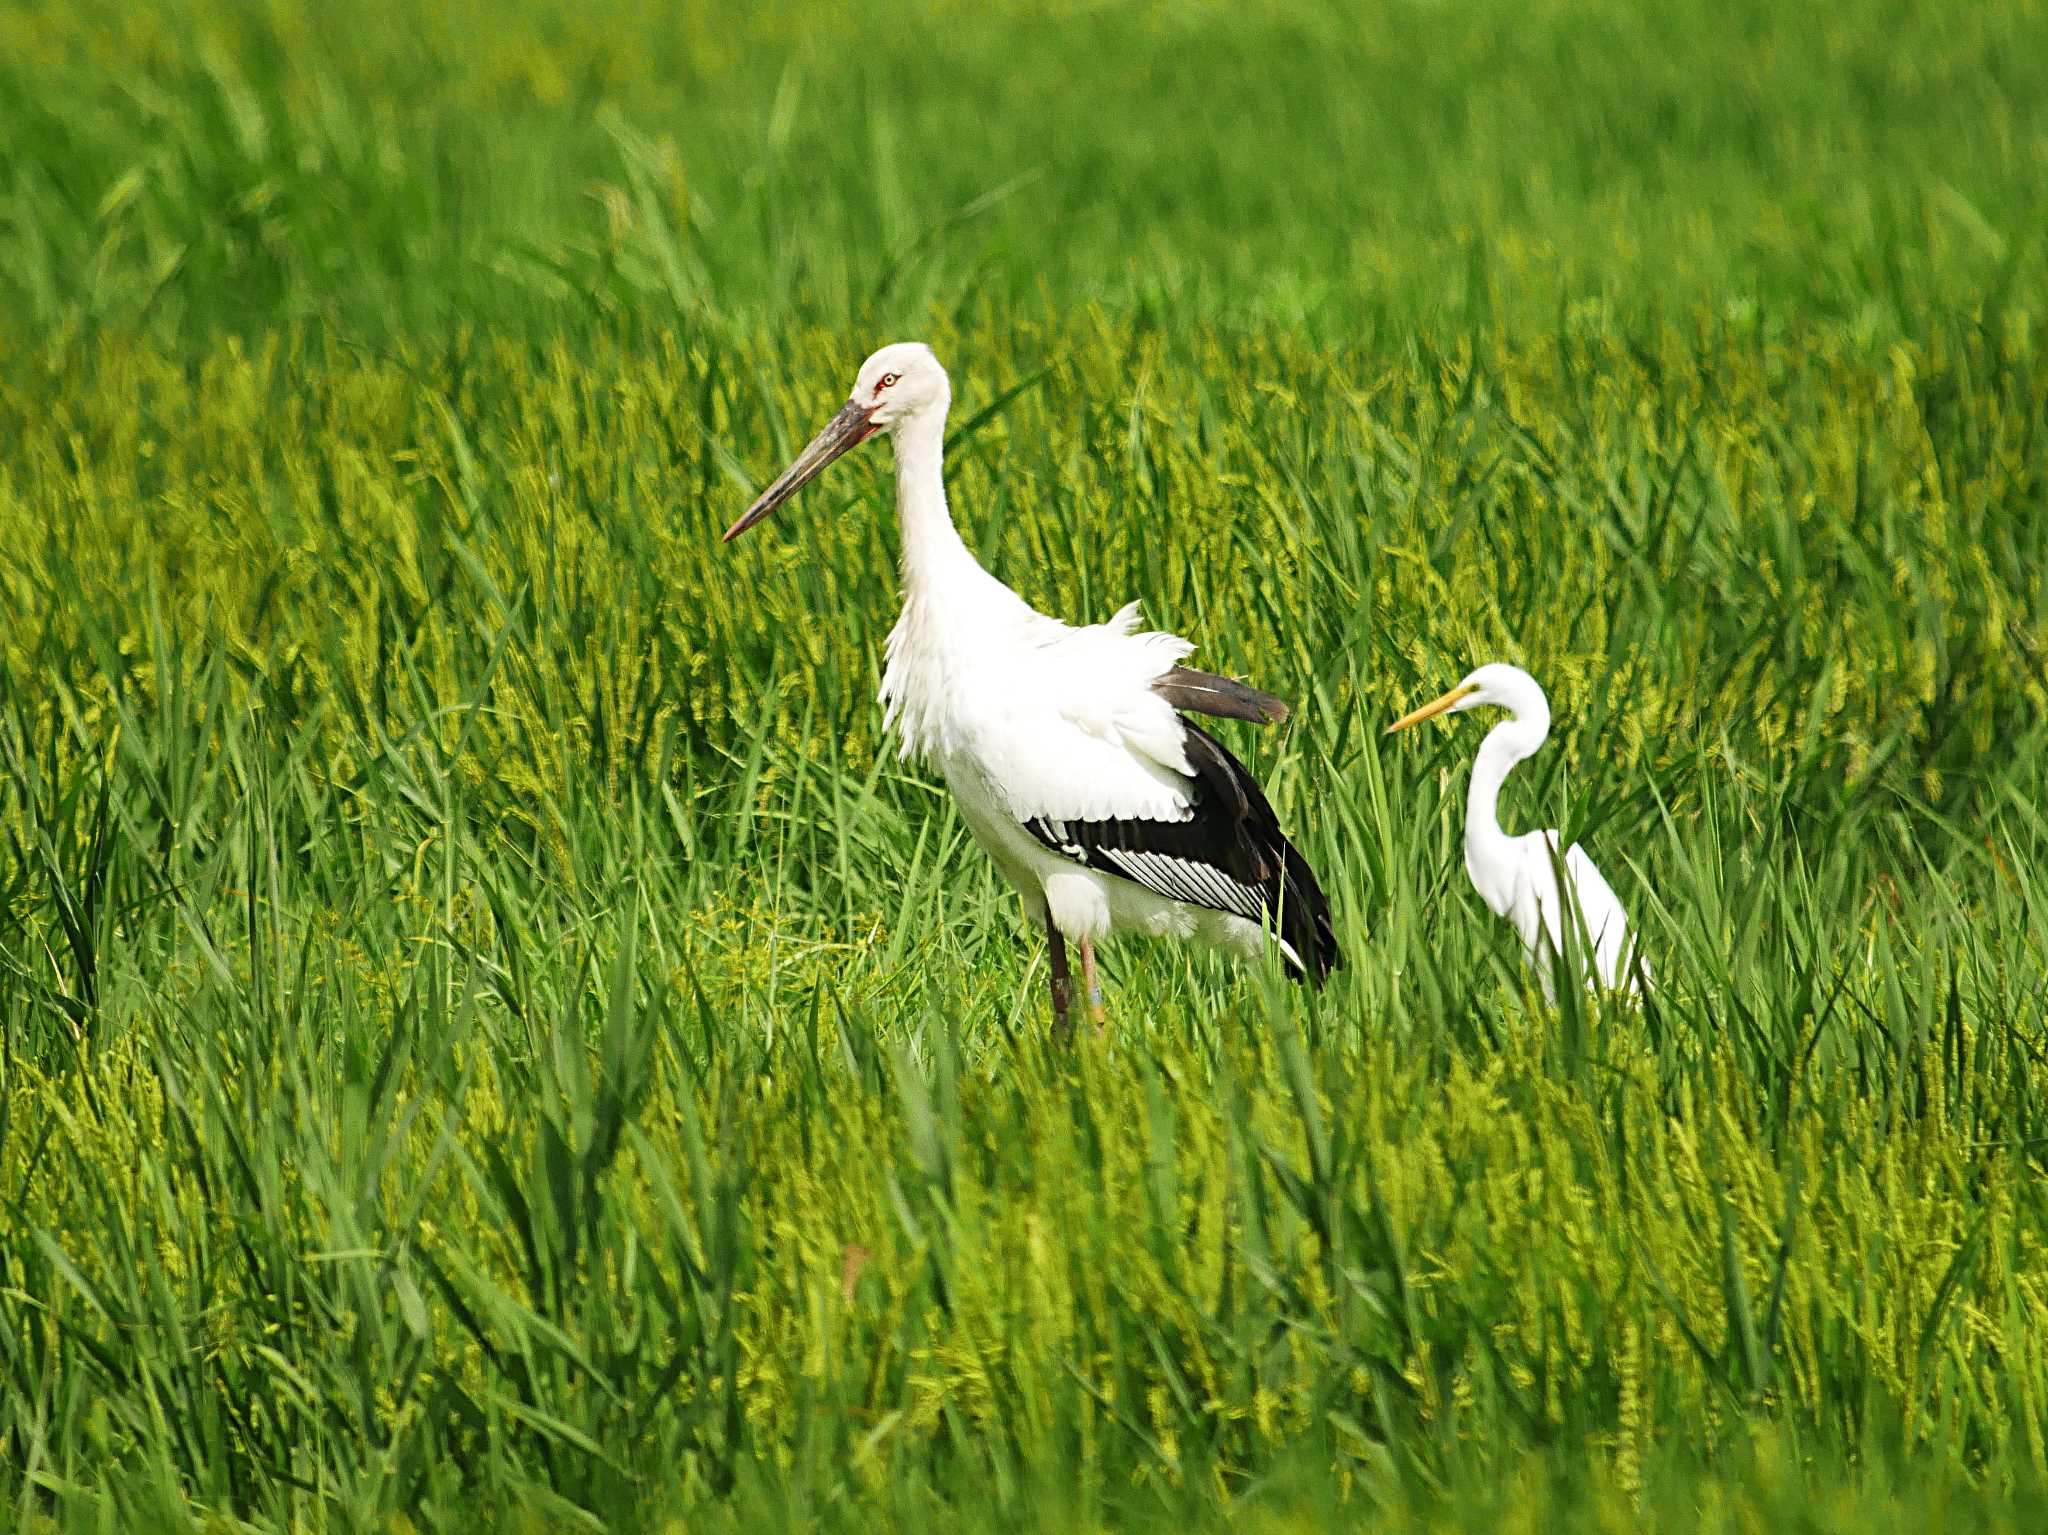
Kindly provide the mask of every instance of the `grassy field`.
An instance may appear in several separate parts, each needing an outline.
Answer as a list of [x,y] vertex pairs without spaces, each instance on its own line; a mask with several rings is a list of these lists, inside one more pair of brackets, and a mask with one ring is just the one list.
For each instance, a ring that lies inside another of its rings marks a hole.
[[[679,15],[652,4],[110,6],[0,5],[0,1526],[52,1531],[1224,1529],[2022,1531],[2048,1510],[2048,364],[2048,15],[2039,4],[1589,5],[765,6]],[[1297,707],[1283,731],[1231,730],[1327,883],[1349,961],[1324,994],[1168,947],[1111,950],[1107,1032],[1048,1048],[1042,950],[929,775],[899,765],[872,702],[896,589],[886,447],[868,448],[740,546],[715,535],[837,401],[873,344],[914,334],[954,368],[953,504],[971,546],[1041,607],[1100,618],[1128,599]],[[1488,658],[1522,661],[1550,687],[1557,734],[1507,791],[1508,818],[1586,839],[1637,920],[1661,984],[1642,1009],[1540,1004],[1458,858],[1471,720],[1383,740],[1384,723]]]

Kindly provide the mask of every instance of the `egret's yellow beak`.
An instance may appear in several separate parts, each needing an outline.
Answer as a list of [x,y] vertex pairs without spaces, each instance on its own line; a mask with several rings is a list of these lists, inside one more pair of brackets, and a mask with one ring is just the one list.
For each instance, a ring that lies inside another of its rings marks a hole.
[[1465,698],[1478,691],[1481,684],[1466,681],[1443,695],[1403,716],[1387,728],[1386,734],[1390,734],[1443,713]]

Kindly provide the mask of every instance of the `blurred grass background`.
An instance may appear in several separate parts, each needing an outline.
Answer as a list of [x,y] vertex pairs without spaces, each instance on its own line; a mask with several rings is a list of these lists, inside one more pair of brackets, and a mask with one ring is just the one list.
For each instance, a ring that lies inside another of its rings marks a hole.
[[[756,7],[20,5],[0,17],[0,1480],[11,1522],[41,1529],[1150,1528],[2033,1529],[2044,1510],[2043,1202],[2048,376],[2040,358],[2048,24],[2039,4],[1640,8],[1618,4]],[[955,370],[954,509],[990,566],[1049,611],[1099,618],[1130,597],[1299,709],[1285,732],[1234,734],[1327,880],[1350,963],[1323,997],[1168,948],[1111,953],[1112,1028],[1067,1058],[1043,1050],[1043,956],[930,778],[896,763],[871,704],[895,596],[886,448],[868,449],[736,550],[715,534],[839,398],[870,347],[923,335]],[[1550,688],[1558,734],[1508,791],[1510,817],[1585,836],[1639,922],[1662,986],[1641,1012],[1539,1006],[1457,858],[1471,723],[1381,745],[1383,722],[1492,656],[1527,663]]]
[[441,333],[473,325],[541,332],[592,322],[918,326],[986,304],[1044,313],[1102,301],[1152,325],[1280,322],[1325,336],[1398,333],[1418,322],[1554,324],[1565,305],[1599,300],[1628,313],[1738,309],[1845,324],[1868,338],[1910,331],[1929,309],[2038,307],[2048,202],[2039,102],[2048,91],[2047,25],[2032,0],[1957,7],[1859,0],[1826,10],[1765,4],[1646,6],[1619,0],[1375,4],[899,4],[843,9],[795,0],[721,9],[527,0],[505,4],[82,3],[0,8],[0,309],[38,334],[112,322],[196,339],[319,318],[361,335]]

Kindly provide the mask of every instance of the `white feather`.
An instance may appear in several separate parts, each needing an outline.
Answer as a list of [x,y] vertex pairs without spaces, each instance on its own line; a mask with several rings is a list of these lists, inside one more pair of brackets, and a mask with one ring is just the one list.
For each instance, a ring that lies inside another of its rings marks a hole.
[[1535,971],[1547,999],[1554,1002],[1555,957],[1565,952],[1564,922],[1569,911],[1575,924],[1574,941],[1581,953],[1590,956],[1592,977],[1605,989],[1635,990],[1628,922],[1618,897],[1591,859],[1576,842],[1565,850],[1562,861],[1569,901],[1562,899],[1552,853],[1558,833],[1547,829],[1504,839],[1504,849],[1483,880],[1468,854],[1468,871],[1490,908],[1510,922],[1522,940],[1525,963]]
[[1188,640],[1162,632],[1133,633],[1135,602],[1104,624],[1076,628],[1034,612],[1005,590],[1010,604],[990,599],[963,609],[913,595],[890,638],[882,695],[888,718],[899,730],[905,755],[926,758],[962,752],[981,766],[1015,820],[1187,819],[1193,783],[1180,718],[1151,685],[1193,650]]

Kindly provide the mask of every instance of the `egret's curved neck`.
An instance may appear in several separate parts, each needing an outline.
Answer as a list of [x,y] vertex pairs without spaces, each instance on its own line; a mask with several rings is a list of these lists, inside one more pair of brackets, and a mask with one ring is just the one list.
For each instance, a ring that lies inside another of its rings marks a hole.
[[1547,737],[1550,721],[1547,707],[1539,703],[1532,707],[1524,704],[1488,733],[1475,760],[1468,791],[1465,839],[1468,860],[1483,860],[1488,854],[1504,847],[1508,839],[1498,820],[1498,800],[1501,787],[1512,768],[1539,749]]
[[892,429],[897,470],[897,500],[902,539],[901,558],[906,592],[912,596],[941,589],[965,567],[981,570],[954,527],[947,504],[942,467],[945,412],[942,404],[905,418]]

